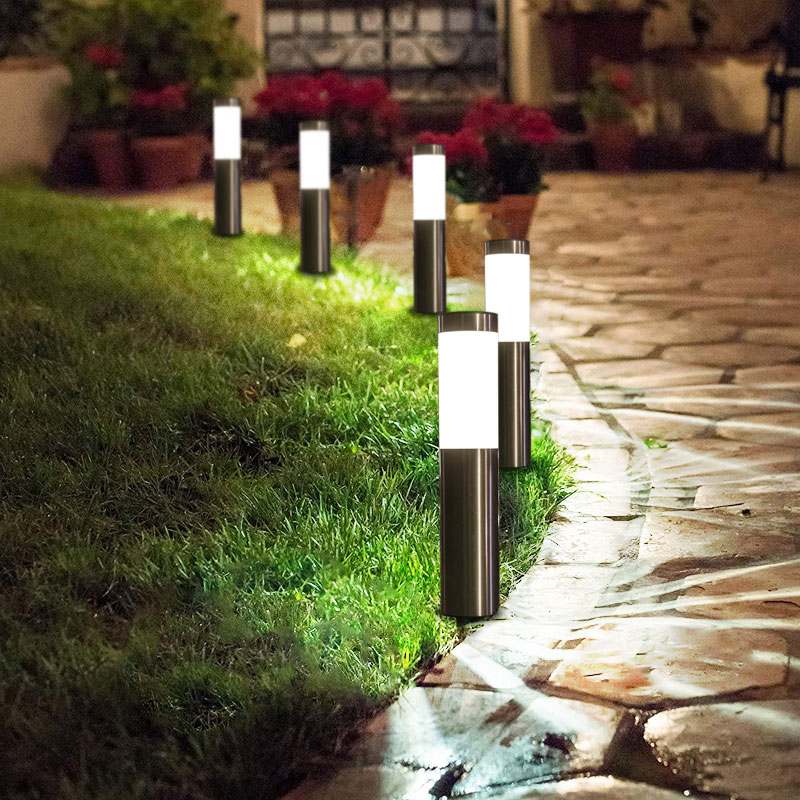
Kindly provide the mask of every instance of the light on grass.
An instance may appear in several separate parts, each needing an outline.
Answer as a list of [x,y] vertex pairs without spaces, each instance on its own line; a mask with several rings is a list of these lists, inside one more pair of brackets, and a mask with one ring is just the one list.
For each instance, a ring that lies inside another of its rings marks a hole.
[[446,616],[472,618],[491,616],[499,606],[498,518],[499,508],[498,488],[499,474],[498,449],[498,319],[496,314],[485,312],[452,312],[439,315],[439,400],[441,612]]
[[445,175],[446,163],[444,145],[427,144],[414,146],[412,158],[414,233],[413,238],[414,310],[419,313],[440,313],[446,311],[445,232],[446,203],[445,198]]
[[311,275],[325,274],[330,271],[330,232],[329,228],[330,206],[329,194],[330,186],[330,132],[328,122],[318,120],[301,122],[299,131],[301,227],[301,271]]
[[502,239],[485,242],[485,308],[498,315],[499,351],[499,449],[500,467],[528,467],[531,463],[530,349],[530,250],[528,241],[519,239]]
[[213,137],[215,192],[214,197],[215,219],[214,229],[216,234],[222,236],[233,236],[242,234],[241,221],[241,105],[238,97],[214,100],[213,119]]

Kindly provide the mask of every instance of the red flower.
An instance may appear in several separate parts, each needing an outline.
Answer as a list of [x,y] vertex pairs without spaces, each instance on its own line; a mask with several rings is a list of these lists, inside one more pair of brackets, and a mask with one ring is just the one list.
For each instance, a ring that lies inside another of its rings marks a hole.
[[417,144],[444,144],[446,157],[449,164],[462,164],[470,162],[480,165],[488,164],[489,154],[481,138],[475,131],[468,129],[462,129],[453,134],[437,133],[426,131],[419,134],[417,140]]
[[462,129],[452,135],[446,145],[446,158],[453,163],[464,162],[474,162],[481,165],[488,165],[489,155],[482,138],[473,131],[468,129]]
[[305,74],[291,77],[276,77],[271,79],[268,86],[256,94],[254,98],[259,108],[259,113],[265,116],[272,114],[293,114],[300,117],[311,118],[324,117],[328,115],[331,102],[328,90],[322,80]]
[[84,53],[85,57],[93,66],[103,69],[117,69],[122,66],[124,59],[123,54],[116,49],[100,43],[93,43],[86,46]]
[[474,101],[468,110],[463,122],[463,127],[471,129],[481,133],[497,132],[508,126],[511,122],[514,106],[503,104],[490,97],[485,97]]
[[403,120],[403,110],[401,105],[397,101],[387,98],[379,104],[376,110],[377,115],[380,121],[388,125],[397,124]]
[[142,109],[168,111],[185,110],[188,102],[189,84],[183,82],[165,87],[159,90],[134,90],[129,97],[132,106]]
[[610,81],[613,87],[618,91],[624,93],[630,91],[633,85],[631,73],[624,69],[616,69],[610,76]]
[[551,144],[558,140],[560,133],[553,123],[549,114],[543,111],[532,109],[524,109],[516,124],[516,132],[520,139],[530,144],[537,145],[544,145]]
[[347,105],[353,110],[366,111],[376,108],[388,98],[389,94],[389,90],[385,82],[379,78],[367,78],[351,84]]

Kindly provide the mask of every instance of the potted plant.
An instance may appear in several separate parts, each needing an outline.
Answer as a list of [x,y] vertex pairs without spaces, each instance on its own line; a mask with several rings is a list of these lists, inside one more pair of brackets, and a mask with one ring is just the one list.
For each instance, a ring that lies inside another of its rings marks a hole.
[[[489,152],[480,134],[468,128],[464,128],[452,134],[428,132],[419,133],[417,144],[441,144],[445,146],[447,207],[446,249],[447,271],[451,276],[470,276],[479,271],[483,262],[483,241],[494,238],[505,238],[509,235],[506,227],[494,216],[499,195],[499,186],[491,173]],[[407,171],[411,166],[411,157],[407,161]]]
[[532,0],[531,5],[535,10],[544,11],[542,15],[550,52],[554,86],[557,92],[576,92],[586,88],[591,74],[592,59],[598,57],[617,62],[633,63],[639,60],[643,52],[642,39],[644,24],[654,7],[668,8],[666,0],[642,0],[631,2],[619,0],[586,0],[580,3],[569,0]]
[[547,188],[543,181],[545,162],[545,148],[558,140],[559,133],[547,112],[521,105],[504,104],[490,98],[476,100],[468,110],[463,123],[464,127],[474,131],[480,135],[488,153],[488,168],[500,194],[495,215],[506,224],[509,235],[514,238],[526,238],[540,192]]
[[633,109],[641,102],[634,92],[632,75],[627,69],[617,66],[604,64],[596,67],[591,77],[591,88],[582,94],[580,99],[581,107],[587,126],[597,168],[603,171],[629,171],[637,142],[637,129],[634,122]]
[[256,54],[235,32],[232,20],[225,12],[222,0],[171,0],[167,3],[148,0],[110,0],[118,8],[125,25],[125,52],[130,64],[126,77],[133,90],[131,94],[131,122],[135,135],[133,146],[144,184],[149,188],[164,188],[181,180],[196,178],[208,147],[207,131],[214,97],[229,95],[236,80],[252,74],[256,61]]
[[110,6],[87,7],[75,5],[60,17],[55,17],[49,29],[50,44],[70,73],[71,82],[67,90],[73,132],[77,134],[91,159],[98,182],[106,189],[118,190],[129,186],[131,179],[131,169],[126,132],[128,91],[123,78],[125,59],[121,42],[121,33],[115,13]]
[[132,147],[142,186],[150,190],[160,190],[174,187],[184,180],[186,173],[186,141],[184,137],[188,130],[188,100],[190,89],[189,83],[182,82],[155,89],[135,89],[131,94],[130,101],[133,132]]
[[260,131],[270,150],[272,167],[270,173],[284,233],[296,233],[299,228],[298,207],[298,124],[303,120],[323,118],[329,120],[331,132],[331,219],[334,236],[339,241],[352,246],[369,240],[381,222],[394,168],[394,134],[400,118],[400,107],[390,97],[386,83],[377,77],[351,81],[339,72],[331,71],[318,76],[304,75],[273,78],[265,89],[255,96],[261,121]]

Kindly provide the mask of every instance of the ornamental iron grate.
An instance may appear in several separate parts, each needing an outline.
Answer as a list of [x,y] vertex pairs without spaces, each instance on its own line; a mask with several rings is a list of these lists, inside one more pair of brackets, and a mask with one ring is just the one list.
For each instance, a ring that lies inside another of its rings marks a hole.
[[269,71],[274,74],[301,73],[335,69],[352,74],[380,75],[387,81],[396,100],[421,102],[462,102],[481,94],[507,96],[507,35],[498,28],[496,0],[415,0],[407,2],[381,0],[265,0],[265,46]]

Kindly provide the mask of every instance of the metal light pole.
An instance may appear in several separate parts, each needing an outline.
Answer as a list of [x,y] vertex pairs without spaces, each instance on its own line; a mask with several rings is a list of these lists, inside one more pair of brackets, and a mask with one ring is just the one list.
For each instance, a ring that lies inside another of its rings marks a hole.
[[499,351],[499,449],[500,467],[528,467],[531,463],[530,343],[530,248],[528,240],[514,239],[485,241],[485,308],[498,315]]
[[301,122],[299,128],[300,169],[301,255],[300,271],[314,275],[330,273],[330,131],[328,121],[316,120]]
[[215,185],[214,198],[214,232],[220,236],[234,236],[242,234],[241,219],[241,105],[238,97],[214,100],[213,117],[214,172]]
[[445,190],[445,149],[443,145],[427,144],[414,146],[412,159],[413,195],[413,242],[414,312],[432,314],[444,312],[446,308],[445,223],[446,213]]
[[441,592],[441,614],[454,617],[475,618],[493,615],[499,606],[498,524],[499,519],[498,400],[498,319],[495,313],[473,311],[445,313],[439,316],[438,354],[439,358],[440,530]]

